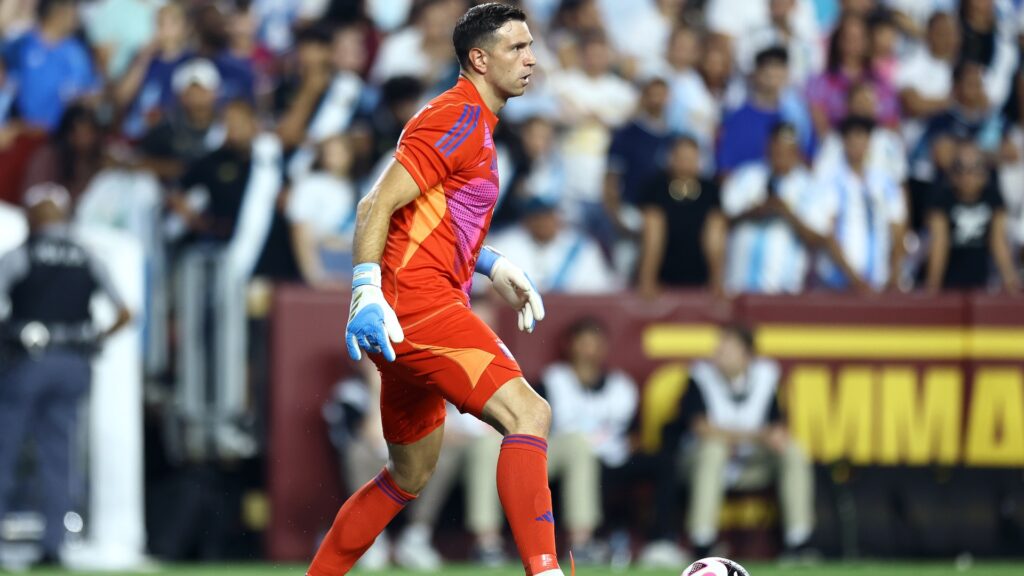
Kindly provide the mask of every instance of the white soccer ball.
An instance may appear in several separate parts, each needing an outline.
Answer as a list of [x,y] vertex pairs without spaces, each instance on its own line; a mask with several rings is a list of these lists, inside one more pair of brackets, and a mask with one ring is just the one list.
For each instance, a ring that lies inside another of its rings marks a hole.
[[709,557],[698,560],[694,562],[682,572],[681,576],[749,576],[748,571],[735,561],[724,558],[716,557]]

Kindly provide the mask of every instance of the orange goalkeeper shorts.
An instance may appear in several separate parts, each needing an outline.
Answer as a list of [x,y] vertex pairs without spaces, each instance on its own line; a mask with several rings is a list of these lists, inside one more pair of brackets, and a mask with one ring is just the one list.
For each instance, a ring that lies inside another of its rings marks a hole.
[[445,421],[445,399],[460,410],[480,418],[485,404],[502,385],[522,375],[519,365],[495,333],[478,317],[461,303],[454,303],[408,325],[403,325],[405,340],[395,346],[396,360],[388,363],[380,354],[373,354],[372,358],[381,373],[381,408],[384,437],[390,444],[410,444],[423,438]]

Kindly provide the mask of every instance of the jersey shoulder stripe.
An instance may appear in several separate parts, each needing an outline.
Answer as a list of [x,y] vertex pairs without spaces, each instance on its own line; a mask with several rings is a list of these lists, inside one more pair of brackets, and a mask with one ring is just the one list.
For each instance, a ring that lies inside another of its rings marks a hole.
[[453,136],[469,119],[471,112],[469,104],[464,104],[462,113],[456,122],[449,131],[445,134],[435,143],[435,147],[443,150],[447,143],[450,143]]
[[447,157],[457,150],[470,134],[474,132],[478,125],[481,110],[479,106],[473,106],[470,119],[467,123],[466,129],[456,138],[453,137],[452,141],[447,147],[446,151],[443,147],[444,155]]

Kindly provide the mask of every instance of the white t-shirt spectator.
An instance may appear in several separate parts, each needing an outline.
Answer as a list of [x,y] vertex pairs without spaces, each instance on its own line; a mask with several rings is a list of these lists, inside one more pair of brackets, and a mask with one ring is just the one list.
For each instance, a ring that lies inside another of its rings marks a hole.
[[[947,98],[951,94],[953,83],[953,66],[950,62],[935,57],[926,46],[922,46],[909,54],[900,64],[894,81],[896,89],[900,92],[912,89],[924,98],[933,99]],[[923,119],[905,118],[902,125],[904,141],[914,144],[921,136],[924,130],[924,123]]]
[[[906,148],[904,141],[895,131],[882,127],[876,127],[872,132],[869,143],[867,163],[870,168],[886,173],[892,181],[900,185],[906,182],[908,173],[908,160]],[[827,173],[834,172],[838,166],[845,163],[843,146],[841,137],[837,133],[832,133],[825,139],[820,148],[814,165],[815,173]]]
[[665,18],[659,10],[654,0],[633,0],[626,2],[619,0],[597,0],[606,30],[615,49],[619,53],[643,61],[656,54],[664,54],[672,27],[672,22]]
[[638,395],[636,383],[622,371],[610,371],[596,388],[586,389],[568,364],[558,363],[551,366],[543,373],[542,380],[552,412],[552,434],[578,433],[584,435],[597,456],[605,466],[619,467],[628,460],[630,452],[628,434],[628,429],[638,407]]
[[546,244],[539,244],[521,225],[515,225],[495,235],[490,244],[523,269],[530,277],[540,292],[593,293],[613,292],[622,288],[622,282],[610,269],[595,241],[585,234],[568,227],[560,231],[555,238]]
[[[744,220],[733,226],[729,236],[726,265],[726,287],[732,293],[799,293],[803,290],[808,273],[810,256],[806,247],[789,224],[780,218],[757,220]],[[777,179],[777,194],[805,225],[821,235],[829,234],[833,217],[831,203],[825,200],[816,187],[811,173],[802,166]],[[766,164],[752,163],[739,167],[724,183],[721,194],[722,210],[727,217],[735,217],[763,203],[768,197],[770,170]]]
[[351,234],[354,229],[356,208],[355,187],[352,182],[326,173],[315,172],[306,176],[296,184],[288,199],[286,213],[290,221],[306,223],[318,235],[323,236]]
[[737,77],[731,81],[723,98],[719,98],[710,92],[699,73],[692,70],[669,77],[669,87],[670,91],[667,121],[670,130],[677,133],[689,135],[697,140],[701,151],[701,166],[702,174],[709,175],[713,173],[715,168],[714,156],[715,140],[724,110],[740,106],[744,101],[746,92],[742,82]]
[[[907,209],[901,188],[883,171],[869,167],[863,177],[856,175],[844,161],[816,174],[818,190],[831,205],[827,210],[835,215],[834,227],[836,239],[847,260],[855,272],[874,288],[882,288],[889,281],[889,265],[893,242],[890,226],[906,222]],[[826,257],[822,255],[818,265],[818,274],[824,284],[834,288],[844,288],[849,285],[841,271]]]
[[[736,39],[744,37],[752,31],[770,26],[769,0],[709,0],[704,11],[708,29],[713,32],[728,35]],[[790,16],[790,26],[796,35],[803,38],[815,38],[820,36],[813,0],[796,0],[796,4]]]
[[570,70],[559,76],[551,78],[552,87],[562,104],[563,116],[572,126],[563,139],[563,152],[566,162],[565,213],[572,222],[581,221],[580,203],[600,203],[606,169],[607,152],[611,137],[611,130],[624,124],[633,112],[638,98],[636,89],[629,83],[616,75],[609,73],[596,77],[591,77],[578,70]]

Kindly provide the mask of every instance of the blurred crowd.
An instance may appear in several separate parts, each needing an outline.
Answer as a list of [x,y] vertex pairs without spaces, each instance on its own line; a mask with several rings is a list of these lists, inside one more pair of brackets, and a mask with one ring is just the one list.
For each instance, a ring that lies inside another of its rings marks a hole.
[[[544,291],[599,292],[634,287],[649,298],[670,287],[706,287],[718,293],[796,293],[809,289],[855,290],[975,288],[1019,290],[1024,239],[1024,133],[1021,128],[1023,13],[1020,0],[524,0],[540,64],[528,94],[509,102],[499,127],[501,190],[490,241],[520,261]],[[138,234],[149,252],[173,262],[181,247],[243,242],[252,254],[245,267],[252,275],[328,287],[346,282],[356,205],[389,158],[403,125],[427,100],[452,85],[458,74],[450,33],[469,0],[11,0],[0,7],[0,209],[15,210],[32,184],[55,181],[71,192],[78,221],[112,224]]]

